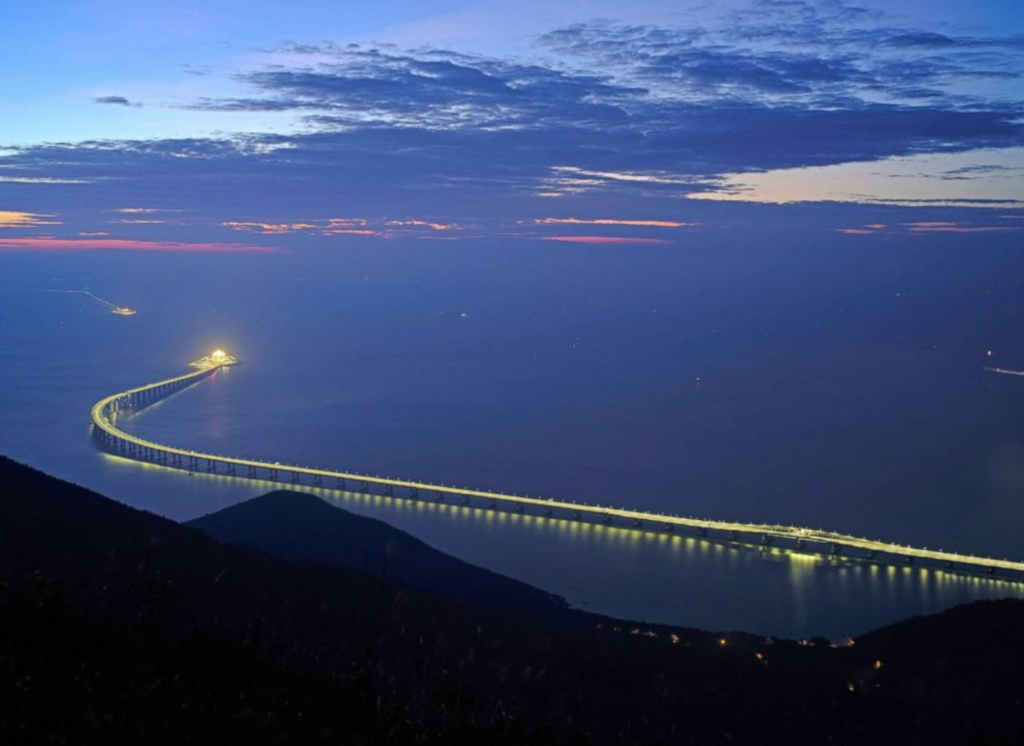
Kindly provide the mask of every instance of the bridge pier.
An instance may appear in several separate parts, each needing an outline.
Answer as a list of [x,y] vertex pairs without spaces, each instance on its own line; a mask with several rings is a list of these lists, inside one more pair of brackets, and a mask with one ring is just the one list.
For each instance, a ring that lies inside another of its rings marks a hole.
[[866,558],[869,560],[873,560],[877,558],[877,552],[874,550],[868,550],[866,554]]
[[914,563],[914,557],[912,556],[905,556],[904,559],[905,564],[909,565]]
[[464,506],[469,506],[470,504],[470,500],[469,496],[463,496],[461,500],[461,504]]
[[548,517],[552,516],[553,512],[552,508],[550,507],[545,507],[543,511],[543,515]]
[[234,476],[236,475],[236,468],[235,464],[228,464],[226,470],[229,475]]
[[639,528],[643,526],[643,522],[640,518],[635,518],[632,522],[632,526],[635,528]]
[[663,531],[666,533],[674,533],[675,529],[674,525],[670,523],[666,523],[663,527]]
[[256,468],[252,466],[247,466],[247,474],[249,478],[254,478],[257,476],[257,472]]
[[706,527],[699,527],[695,530],[695,534],[699,537],[703,538],[707,537],[708,532]]
[[612,522],[612,516],[609,514],[604,514],[601,519],[603,524],[610,525]]
[[412,487],[414,488],[410,488],[410,490],[409,497],[413,499],[417,499],[419,495],[419,491],[418,488]]
[[489,502],[489,503],[488,507],[493,510],[497,508],[497,502],[496,500],[492,498]]
[[384,487],[384,494],[387,496],[393,496],[393,486],[390,484],[385,484]]
[[270,469],[269,472],[269,478],[274,481],[278,481],[278,473],[277,469]]
[[295,484],[299,483],[300,479],[300,475],[296,472],[291,472],[290,477],[290,479],[291,483]]
[[206,472],[216,472],[216,462],[211,459],[207,459]]
[[733,542],[739,541],[739,532],[734,530],[729,532],[729,540]]
[[516,512],[522,514],[524,511],[524,505],[521,503],[517,503],[515,509]]
[[581,518],[581,511],[575,508],[572,512],[572,518],[576,520],[582,519]]
[[444,493],[440,491],[434,491],[434,501],[438,503],[444,502]]
[[837,557],[840,554],[842,547],[837,544],[833,543],[829,545],[829,556],[833,558]]
[[313,479],[314,485],[319,486],[317,487],[322,486],[322,477],[319,475],[314,475]]
[[773,542],[773,537],[766,535],[762,535],[760,542],[761,546],[765,548],[770,547]]

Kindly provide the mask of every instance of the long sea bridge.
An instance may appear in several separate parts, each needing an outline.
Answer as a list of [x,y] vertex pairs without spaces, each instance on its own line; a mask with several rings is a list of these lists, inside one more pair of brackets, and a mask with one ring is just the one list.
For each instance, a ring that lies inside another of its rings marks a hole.
[[168,396],[238,363],[237,359],[220,350],[190,364],[195,371],[108,396],[93,405],[91,416],[95,435],[109,451],[128,458],[192,472],[223,473],[230,476],[330,489],[370,492],[375,489],[386,496],[414,500],[450,501],[482,510],[502,510],[587,521],[651,532],[686,533],[701,538],[756,544],[805,551],[815,551],[832,558],[846,556],[875,562],[910,564],[917,562],[959,572],[979,572],[1015,580],[1024,579],[1024,562],[915,547],[817,529],[790,526],[702,519],[562,500],[503,493],[461,487],[233,457],[178,448],[139,438],[118,428],[118,421]]

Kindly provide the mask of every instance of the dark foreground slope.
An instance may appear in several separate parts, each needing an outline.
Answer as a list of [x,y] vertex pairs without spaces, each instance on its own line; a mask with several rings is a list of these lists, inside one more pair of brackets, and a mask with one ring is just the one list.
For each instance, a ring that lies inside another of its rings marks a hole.
[[357,515],[331,505],[309,494],[290,491],[275,491],[192,521],[187,524],[224,543],[249,546],[286,559],[324,562],[354,569],[421,589],[440,592],[472,602],[524,611],[556,613],[566,608],[564,600],[521,582],[470,564],[436,550],[420,540],[381,521]]
[[488,608],[399,586],[359,572],[317,563],[295,563],[215,541],[199,533],[0,459],[0,743],[305,743],[896,744],[1018,743],[1021,735],[1020,678],[1024,660],[1017,637],[1024,626],[1024,604],[1013,602],[979,604],[872,633],[850,648],[813,647],[611,621],[578,614],[540,615]]

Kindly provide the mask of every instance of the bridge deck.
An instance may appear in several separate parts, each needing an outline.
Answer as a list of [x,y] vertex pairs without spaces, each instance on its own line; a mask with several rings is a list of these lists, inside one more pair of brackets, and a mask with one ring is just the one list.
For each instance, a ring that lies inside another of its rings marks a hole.
[[679,527],[693,529],[704,536],[710,531],[723,532],[735,537],[739,535],[758,535],[763,542],[775,539],[791,540],[802,546],[806,543],[827,544],[830,552],[837,555],[842,548],[861,550],[871,559],[881,559],[878,555],[895,556],[910,562],[918,559],[941,564],[949,568],[1011,571],[1024,574],[1024,563],[903,545],[833,532],[792,526],[709,520],[561,500],[501,493],[432,483],[240,458],[177,448],[142,439],[120,430],[115,423],[122,403],[129,405],[151,393],[184,387],[214,373],[223,366],[214,365],[184,375],[135,388],[109,396],[96,403],[92,409],[92,422],[110,445],[136,458],[182,469],[195,469],[202,460],[210,467],[222,463],[230,468],[243,467],[256,475],[263,470],[265,479],[275,479],[280,474],[337,480],[341,484],[348,480],[411,491],[410,497],[421,491],[467,499],[476,498],[521,509],[529,507],[570,512],[574,517],[593,516],[606,523],[616,519],[625,520],[634,526],[672,531]]

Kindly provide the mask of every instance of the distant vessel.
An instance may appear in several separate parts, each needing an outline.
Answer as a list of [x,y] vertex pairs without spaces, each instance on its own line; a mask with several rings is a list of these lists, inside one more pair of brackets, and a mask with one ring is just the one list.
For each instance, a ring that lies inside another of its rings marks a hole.
[[62,293],[76,295],[81,295],[108,309],[112,314],[123,316],[132,316],[138,314],[135,309],[125,306],[119,306],[109,301],[94,295],[90,290],[44,290],[40,292],[47,292]]

